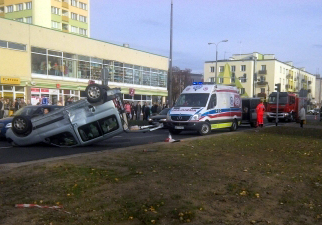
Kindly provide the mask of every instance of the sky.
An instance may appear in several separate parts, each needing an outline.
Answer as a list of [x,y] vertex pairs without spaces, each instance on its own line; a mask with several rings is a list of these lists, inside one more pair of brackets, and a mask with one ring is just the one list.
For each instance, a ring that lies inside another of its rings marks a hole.
[[[275,54],[276,59],[283,62],[292,61],[294,66],[298,68],[305,67],[306,71],[312,74],[320,73],[322,69],[322,0],[173,0],[173,65],[183,69],[191,69],[193,73],[203,73],[204,61],[215,61],[216,55],[216,46],[207,44],[211,42],[217,43],[225,39],[229,41],[218,44],[218,60],[227,59],[234,54],[245,54],[256,52],[263,54]],[[171,0],[91,0],[91,34],[92,38],[120,45],[127,44],[132,48],[168,57],[170,56],[170,22]]]

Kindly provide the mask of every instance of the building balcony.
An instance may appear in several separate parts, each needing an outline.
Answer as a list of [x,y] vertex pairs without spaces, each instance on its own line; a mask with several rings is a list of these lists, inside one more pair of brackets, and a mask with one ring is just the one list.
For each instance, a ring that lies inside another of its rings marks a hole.
[[307,82],[304,78],[303,80],[302,78],[301,83],[306,83]]
[[267,74],[267,70],[260,70],[259,69],[258,74],[262,74],[266,75]]
[[312,81],[308,81],[308,85],[311,85]]
[[266,98],[266,93],[258,93],[257,96],[258,97]]
[[[68,2],[64,2],[63,0],[62,5],[62,7],[68,9],[69,7],[69,6]],[[2,0],[0,0],[0,1],[1,1]]]
[[258,84],[256,85],[267,85],[269,83],[265,81],[260,81],[256,83]]
[[62,21],[67,22],[69,22],[69,17],[67,16],[62,16]]
[[64,28],[61,30],[66,33],[69,33],[69,30]]
[[289,73],[286,77],[286,79],[293,79],[293,76],[290,74]]

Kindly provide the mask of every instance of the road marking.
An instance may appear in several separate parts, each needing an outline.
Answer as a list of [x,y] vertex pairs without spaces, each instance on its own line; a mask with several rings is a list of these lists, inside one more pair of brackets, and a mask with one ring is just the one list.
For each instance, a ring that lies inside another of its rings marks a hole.
[[115,136],[112,138],[122,138],[122,136]]
[[5,147],[0,147],[0,149],[5,148],[12,148],[14,146],[9,146]]

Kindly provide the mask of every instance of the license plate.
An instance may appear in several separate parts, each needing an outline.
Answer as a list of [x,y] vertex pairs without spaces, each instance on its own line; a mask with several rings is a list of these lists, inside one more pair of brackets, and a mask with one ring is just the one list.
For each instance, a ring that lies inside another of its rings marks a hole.
[[184,129],[184,126],[175,126],[175,129]]

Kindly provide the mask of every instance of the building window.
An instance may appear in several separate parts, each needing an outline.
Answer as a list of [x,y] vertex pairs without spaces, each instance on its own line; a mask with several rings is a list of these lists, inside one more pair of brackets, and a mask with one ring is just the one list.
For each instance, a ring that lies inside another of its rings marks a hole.
[[262,82],[266,81],[266,77],[264,76],[260,76],[260,81]]
[[8,42],[6,41],[4,41],[0,40],[0,47],[7,48],[7,46]]
[[52,22],[52,28],[57,29],[61,29],[60,24],[59,22],[53,21]]
[[69,29],[68,24],[62,24],[62,30],[68,31]]
[[245,83],[247,80],[247,74],[246,73],[244,74],[243,75],[240,79],[241,83]]
[[241,65],[241,71],[246,71],[246,65]]
[[218,78],[218,83],[221,84],[224,82],[224,78],[220,78],[222,77]]
[[82,22],[87,23],[87,17],[83,16],[80,15],[79,17],[79,21]]
[[282,67],[280,65],[280,73],[282,73]]
[[87,4],[80,2],[79,3],[79,8],[86,10],[87,10]]
[[21,22],[23,22],[23,18],[17,18],[16,21]]
[[214,82],[214,77],[211,77],[210,80],[210,82]]
[[8,42],[8,48],[18,50],[26,51],[26,45],[16,43],[10,42]]
[[71,0],[71,5],[77,7],[77,0]]
[[219,68],[219,72],[224,72],[224,66],[220,66]]
[[31,24],[32,24],[32,17],[26,17],[25,20],[26,23]]
[[231,83],[235,83],[235,74],[236,73],[232,72],[231,77]]
[[32,2],[29,2],[25,3],[25,9],[28,10],[32,9]]
[[78,28],[74,26],[71,26],[71,32],[74,33],[78,33]]
[[51,7],[51,10],[52,14],[60,15],[60,11],[59,8],[53,7]]
[[23,4],[21,3],[19,4],[17,4],[16,7],[16,11],[22,11],[23,9]]
[[261,65],[261,69],[262,71],[266,71],[266,65]]
[[262,88],[260,89],[261,93],[265,93],[265,88]]
[[79,28],[79,34],[83,35],[87,35],[87,30],[82,28]]
[[236,68],[236,66],[231,66],[231,71],[234,72],[235,72]]
[[245,88],[241,88],[240,91],[241,96],[242,95],[245,94]]
[[4,13],[4,7],[0,7],[0,13]]
[[9,13],[13,12],[13,5],[9,5],[11,6],[7,6],[7,13]]
[[72,13],[71,14],[71,19],[76,20],[78,20],[78,14]]
[[211,67],[210,68],[210,72],[214,73],[215,70],[213,66]]

